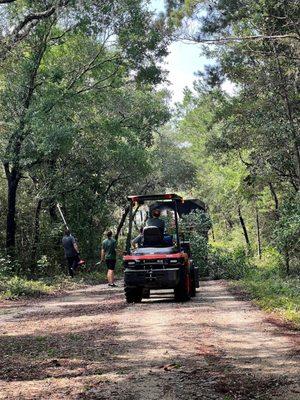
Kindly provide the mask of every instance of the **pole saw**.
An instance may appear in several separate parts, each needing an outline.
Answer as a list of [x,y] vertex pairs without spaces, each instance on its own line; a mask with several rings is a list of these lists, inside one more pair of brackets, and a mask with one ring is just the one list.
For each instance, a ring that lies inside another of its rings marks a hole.
[[66,221],[63,214],[60,206],[58,202],[57,204],[57,207],[61,217],[66,228],[67,229],[69,229]]

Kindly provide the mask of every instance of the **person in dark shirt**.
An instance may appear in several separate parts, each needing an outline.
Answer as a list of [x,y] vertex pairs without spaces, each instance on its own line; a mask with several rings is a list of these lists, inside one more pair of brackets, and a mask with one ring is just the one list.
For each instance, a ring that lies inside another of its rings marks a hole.
[[102,247],[100,257],[102,262],[106,261],[105,262],[108,270],[107,272],[108,286],[112,287],[116,286],[114,281],[115,281],[114,271],[116,263],[116,248],[117,244],[116,240],[112,237],[112,231],[108,231],[107,234],[107,239],[105,239],[102,243]]
[[146,226],[154,226],[158,228],[161,232],[162,235],[164,235],[165,227],[165,221],[159,218],[161,213],[159,209],[156,209],[152,211],[152,217],[147,220],[146,222]]
[[62,244],[64,249],[65,256],[67,260],[68,266],[69,275],[74,278],[74,272],[76,269],[78,265],[79,259],[79,251],[78,246],[75,239],[71,234],[69,230],[70,229],[66,229],[62,240]]

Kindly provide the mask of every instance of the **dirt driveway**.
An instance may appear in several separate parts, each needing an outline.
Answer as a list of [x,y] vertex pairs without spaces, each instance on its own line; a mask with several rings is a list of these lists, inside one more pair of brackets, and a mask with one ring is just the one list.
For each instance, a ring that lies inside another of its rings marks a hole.
[[105,284],[71,292],[67,295],[18,306],[5,303],[0,310],[0,399],[57,399],[166,400],[221,399],[225,400],[242,399],[261,399],[300,400],[300,364],[299,333],[280,328],[267,322],[266,315],[247,301],[238,300],[229,293],[225,282],[203,282],[195,299],[188,303],[180,304],[174,302],[172,294],[166,292],[154,296],[140,304],[125,305],[122,289],[108,289]]

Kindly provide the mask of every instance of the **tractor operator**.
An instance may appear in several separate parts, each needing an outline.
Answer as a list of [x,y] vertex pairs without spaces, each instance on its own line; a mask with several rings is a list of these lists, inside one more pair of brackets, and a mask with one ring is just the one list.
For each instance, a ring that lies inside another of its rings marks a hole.
[[164,235],[165,227],[165,222],[160,217],[161,213],[159,209],[154,209],[152,212],[152,217],[147,219],[146,224],[146,226],[156,226],[160,231],[162,235]]

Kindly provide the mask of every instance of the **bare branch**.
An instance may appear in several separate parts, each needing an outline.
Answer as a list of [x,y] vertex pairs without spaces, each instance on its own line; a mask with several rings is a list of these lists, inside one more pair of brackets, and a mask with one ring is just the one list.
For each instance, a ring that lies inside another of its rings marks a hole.
[[262,35],[240,36],[235,36],[227,37],[212,39],[197,38],[193,37],[187,39],[187,41],[196,43],[213,44],[220,44],[220,45],[232,42],[250,41],[255,40],[269,40],[286,39],[290,39],[300,41],[300,37],[296,34],[286,34],[284,35]]
[[66,89],[68,90],[72,89],[77,82],[82,77],[89,71],[94,68],[94,64],[100,55],[102,51],[102,47],[95,55],[88,63],[88,64],[83,67],[81,71],[79,71],[77,75],[73,78],[67,86]]
[[[52,16],[60,7],[64,7],[68,4],[69,0],[60,0],[57,5],[52,5],[47,9],[41,12],[33,12],[28,14],[24,16],[22,21],[13,29],[12,33],[7,36],[0,38],[0,44],[4,46],[4,51],[2,51],[2,55],[0,52],[0,59],[5,59],[7,55],[12,49],[16,45],[21,41],[28,36],[28,35],[32,30],[40,21],[48,18]],[[0,4],[4,4],[13,2],[15,0],[0,0]]]
[[50,42],[54,42],[61,39],[67,34],[73,30],[76,26],[72,26],[68,28],[63,32],[63,33],[55,37],[51,37],[50,40]]
[[239,158],[242,163],[246,166],[248,167],[252,167],[253,165],[253,163],[250,163],[244,160],[240,151],[238,151]]
[[122,180],[126,179],[130,177],[130,175],[128,175],[122,176],[122,173],[120,173],[118,177],[114,178],[108,185],[104,192],[103,193],[101,197],[104,198],[107,196],[111,188],[118,182]]
[[31,22],[31,21],[44,19],[49,17],[54,14],[54,13],[56,10],[57,9],[53,6],[48,9],[42,12],[29,14],[25,16],[23,20],[19,23],[13,31],[13,35],[15,35],[19,33],[25,26]]
[[[117,67],[112,73],[108,75],[97,81],[91,85],[83,88],[77,91],[76,90],[76,94],[81,94],[81,93],[89,91],[95,89],[99,90],[99,84],[113,77],[118,72],[119,68]],[[101,86],[101,89],[105,87],[103,86]]]

